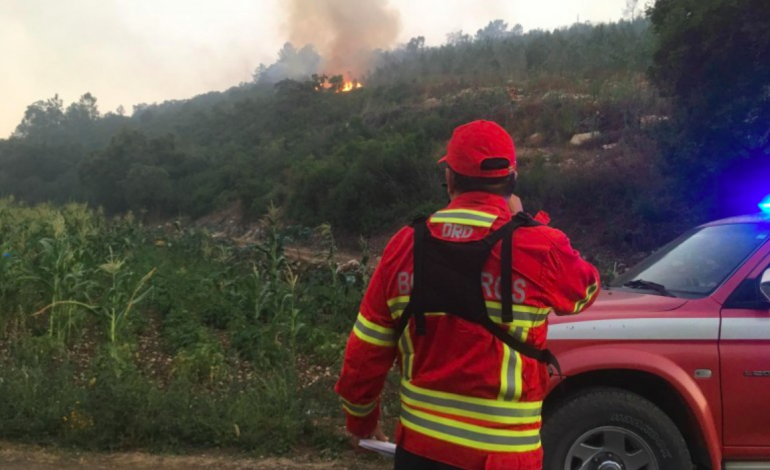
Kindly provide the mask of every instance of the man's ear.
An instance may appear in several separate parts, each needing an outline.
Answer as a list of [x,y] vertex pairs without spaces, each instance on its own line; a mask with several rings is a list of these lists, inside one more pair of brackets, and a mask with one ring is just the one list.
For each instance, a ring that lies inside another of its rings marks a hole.
[[518,177],[518,173],[514,170],[511,175],[508,188],[507,187],[509,194],[514,194],[517,185]]
[[445,168],[445,178],[447,190],[448,196],[449,194],[450,200],[454,197],[455,193],[455,185],[454,176],[452,172],[449,168]]

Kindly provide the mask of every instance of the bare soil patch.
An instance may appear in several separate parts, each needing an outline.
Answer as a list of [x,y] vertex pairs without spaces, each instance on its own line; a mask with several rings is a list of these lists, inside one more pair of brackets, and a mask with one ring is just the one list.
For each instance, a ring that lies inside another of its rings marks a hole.
[[331,460],[316,459],[311,456],[298,456],[283,458],[248,458],[232,454],[208,452],[182,456],[149,454],[140,452],[104,453],[88,453],[46,448],[35,446],[0,442],[0,468],[7,470],[66,470],[83,469],[106,470],[110,469],[123,470],[215,470],[244,470],[248,469],[261,470],[319,470],[328,469],[351,470],[383,470],[392,468],[392,462],[372,455],[366,455],[349,452],[337,459]]

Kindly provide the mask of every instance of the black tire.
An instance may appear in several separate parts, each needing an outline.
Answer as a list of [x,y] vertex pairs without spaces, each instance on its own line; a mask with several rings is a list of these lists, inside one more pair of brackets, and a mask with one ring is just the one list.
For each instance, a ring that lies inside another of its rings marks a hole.
[[[570,397],[545,417],[542,433],[544,452],[544,470],[563,470],[613,468],[633,470],[689,470],[693,468],[689,451],[682,434],[672,420],[654,404],[638,395],[617,389],[598,388]],[[611,452],[622,447],[621,452]]]

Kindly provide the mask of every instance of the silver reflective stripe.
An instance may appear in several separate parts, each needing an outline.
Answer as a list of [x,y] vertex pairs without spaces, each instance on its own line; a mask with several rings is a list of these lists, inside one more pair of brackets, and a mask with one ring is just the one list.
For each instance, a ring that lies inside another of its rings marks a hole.
[[531,408],[532,409],[486,406],[481,404],[466,402],[449,398],[426,395],[421,393],[406,386],[402,386],[401,393],[415,402],[420,402],[432,405],[463,411],[496,417],[509,418],[540,418],[541,407]]
[[431,222],[439,222],[443,219],[452,219],[456,221],[464,221],[481,222],[487,224],[491,224],[495,221],[497,217],[491,215],[485,216],[467,213],[459,213],[452,212],[448,213],[444,212],[436,212],[431,218]]
[[502,345],[509,350],[509,357],[506,369],[507,381],[507,388],[504,397],[501,397],[506,401],[512,401],[518,398],[516,392],[518,382],[517,379],[517,369],[519,358],[519,356],[517,352],[505,344]]
[[368,327],[358,318],[354,326],[357,329],[366,336],[367,336],[386,342],[393,342],[393,334],[388,334],[377,331],[372,329]]
[[749,317],[741,318],[723,318],[722,323],[721,340],[726,341],[755,340],[770,340],[770,317],[766,316],[765,317],[753,318]]
[[521,342],[525,342],[527,338],[527,336],[525,333],[525,329],[522,327],[516,327],[511,334],[516,340]]
[[373,402],[367,405],[355,405],[348,401],[343,399],[343,406],[351,412],[356,414],[367,415],[373,411],[376,406],[377,402]]
[[398,317],[402,314],[404,309],[405,309],[409,302],[409,300],[405,300],[407,301],[399,302],[395,303],[391,305],[389,305],[389,309],[392,316],[397,318]]
[[573,321],[549,325],[548,340],[621,340],[627,341],[640,340],[668,341],[681,340],[719,340],[720,319],[716,317],[710,318],[636,318],[582,321]]
[[583,310],[585,306],[598,291],[598,284],[594,284],[590,285],[587,289],[585,298],[577,302],[576,303],[572,313],[577,313]]
[[477,432],[467,429],[456,427],[422,418],[417,416],[404,407],[401,412],[401,419],[405,421],[432,431],[482,444],[488,444],[506,446],[532,446],[540,444],[540,438],[538,434],[517,436],[513,435],[495,435]]
[[[537,313],[518,310],[516,305],[513,305],[513,316],[514,320],[533,322],[531,323],[546,321],[548,314],[546,313]],[[502,307],[495,307],[487,305],[487,312],[490,317],[497,319],[502,319]]]
[[411,380],[412,375],[411,372],[411,360],[413,352],[410,346],[410,342],[408,336],[410,333],[408,328],[406,328],[399,341],[399,345],[402,353],[402,374],[404,380]]
[[724,469],[727,470],[770,470],[770,462],[725,462]]

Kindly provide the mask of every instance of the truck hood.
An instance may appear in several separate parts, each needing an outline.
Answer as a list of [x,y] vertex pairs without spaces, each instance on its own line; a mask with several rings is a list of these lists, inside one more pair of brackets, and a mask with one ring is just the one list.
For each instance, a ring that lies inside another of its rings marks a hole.
[[[674,310],[686,304],[688,299],[669,297],[613,288],[602,290],[594,304],[587,310],[579,315],[581,320],[593,320],[617,318],[634,317],[647,313],[654,313]],[[549,321],[553,324],[575,321],[569,316],[559,316],[551,315]]]

